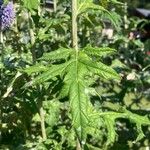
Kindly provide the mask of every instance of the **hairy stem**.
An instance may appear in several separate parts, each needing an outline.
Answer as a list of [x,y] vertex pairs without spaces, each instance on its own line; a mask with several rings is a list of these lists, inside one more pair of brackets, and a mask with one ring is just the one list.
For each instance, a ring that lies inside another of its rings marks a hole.
[[[76,51],[77,57],[78,55],[78,34],[77,36],[78,31],[77,16],[78,15],[77,8],[77,0],[72,0],[72,46]],[[78,137],[77,136],[76,145],[76,150],[82,150],[82,146],[80,142]]]
[[78,30],[77,25],[77,0],[72,0],[72,47],[75,48],[76,51],[78,51],[78,43],[77,30]]

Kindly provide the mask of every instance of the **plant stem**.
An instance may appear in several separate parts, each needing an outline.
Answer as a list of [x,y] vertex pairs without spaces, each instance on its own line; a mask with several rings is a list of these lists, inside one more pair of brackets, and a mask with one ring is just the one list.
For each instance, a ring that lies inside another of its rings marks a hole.
[[57,0],[54,0],[54,12],[58,11],[57,10]]
[[76,144],[76,150],[82,150],[82,149],[79,139],[77,137]]
[[[31,40],[31,44],[32,48],[31,46],[32,59],[33,65],[36,64],[36,59],[35,44],[35,38],[33,28],[33,24],[31,20],[30,22],[31,16],[30,12],[28,12],[29,18],[29,32]],[[39,102],[38,109],[39,109],[39,113],[41,121],[41,128],[42,136],[43,140],[46,140],[47,138],[45,126],[45,119],[44,112],[41,99],[38,98]],[[41,87],[37,86],[38,91],[40,92],[40,88]],[[40,96],[39,96],[40,98],[42,97]]]
[[45,126],[45,118],[44,111],[42,105],[42,103],[39,109],[40,116],[41,122],[41,128],[43,140],[46,140],[47,138]]
[[[72,46],[76,51],[77,57],[78,55],[78,34],[77,36],[78,30],[77,15],[78,15],[77,8],[77,0],[72,0]],[[76,145],[76,150],[82,150],[82,146],[80,142],[78,137],[77,136]]]
[[77,0],[72,0],[72,46],[77,52],[78,50],[78,43],[77,30],[78,30],[77,25]]
[[[128,23],[127,12],[128,14],[127,9],[127,3],[125,1],[124,6],[124,26],[125,32],[128,28]],[[127,42],[126,41],[124,45],[126,49],[128,46]]]
[[128,20],[127,17],[128,19],[127,14],[127,3],[125,1],[124,6],[124,29],[127,30],[128,28]]

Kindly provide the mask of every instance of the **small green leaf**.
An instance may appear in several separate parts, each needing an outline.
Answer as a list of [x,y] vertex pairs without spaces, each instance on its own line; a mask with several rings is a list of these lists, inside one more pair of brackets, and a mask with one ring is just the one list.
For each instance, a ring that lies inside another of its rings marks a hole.
[[117,0],[107,0],[113,4],[119,5],[123,5],[125,3],[120,2]]
[[115,118],[114,120],[113,116],[108,116],[110,115],[104,117],[106,128],[107,126],[107,133],[108,131],[107,140],[107,145],[113,144],[114,143],[116,138],[115,125]]
[[58,98],[61,99],[67,97],[69,94],[69,90],[71,85],[69,84],[64,84],[62,88],[59,93]]
[[37,10],[40,3],[40,1],[38,0],[25,0],[23,1],[24,7],[25,7],[30,10],[34,10],[32,9]]
[[136,127],[137,127],[137,131],[138,135],[135,141],[136,142],[137,142],[144,138],[145,136],[142,129],[142,125],[141,124],[137,124]]

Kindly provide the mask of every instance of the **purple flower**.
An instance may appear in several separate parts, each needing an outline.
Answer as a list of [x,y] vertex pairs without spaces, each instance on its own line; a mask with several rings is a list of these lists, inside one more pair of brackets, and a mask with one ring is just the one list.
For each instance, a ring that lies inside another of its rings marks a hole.
[[3,30],[10,27],[12,24],[15,16],[14,7],[12,2],[10,2],[6,5],[2,5],[1,7],[2,13],[0,21],[1,29]]

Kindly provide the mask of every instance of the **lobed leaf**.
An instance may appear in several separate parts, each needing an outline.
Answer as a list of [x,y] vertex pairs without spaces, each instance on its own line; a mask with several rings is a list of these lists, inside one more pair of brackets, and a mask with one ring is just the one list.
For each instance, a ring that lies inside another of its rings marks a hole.
[[103,7],[99,5],[94,4],[92,0],[82,0],[84,1],[80,2],[78,11],[78,15],[79,15],[86,12],[86,11],[90,9],[97,10],[105,11],[107,10]]
[[89,98],[86,92],[86,86],[84,78],[86,73],[88,71],[86,67],[76,59],[76,61],[75,61],[66,68],[67,73],[64,79],[64,84],[65,82],[64,88],[62,91],[63,94],[61,95],[66,95],[68,92],[70,102],[70,106],[72,117],[72,124],[80,140],[80,142],[85,142],[86,136],[86,128],[89,120],[88,115],[89,110],[90,107],[89,102]]
[[48,70],[39,75],[31,81],[28,85],[30,85],[39,84],[47,81],[54,78],[55,77],[59,75],[60,76],[63,74],[67,66],[71,64],[70,63],[73,61],[68,61],[68,62],[61,64],[57,65],[53,65],[50,67],[46,69]]
[[86,135],[86,128],[88,121],[88,114],[87,109],[88,111],[87,106],[88,108],[87,102],[88,104],[88,98],[85,92],[83,91],[85,91],[85,87],[82,82],[83,81],[76,81],[76,80],[72,82],[72,86],[71,86],[69,91],[70,103],[71,110],[73,122],[73,125],[76,131],[78,136],[81,141],[85,141]]
[[58,50],[53,51],[49,53],[45,53],[40,59],[43,60],[49,60],[47,61],[62,59],[67,59],[70,55],[70,54],[72,51],[72,49],[63,48],[59,48]]
[[99,47],[101,48],[88,46],[83,49],[83,50],[87,55],[92,56],[99,56],[99,57],[107,55],[113,54],[117,51],[115,49],[107,47]]
[[84,13],[88,12],[88,10],[94,10],[98,12],[104,16],[104,15],[110,20],[117,30],[118,30],[120,29],[118,25],[118,24],[121,20],[119,16],[120,15],[117,15],[114,11],[113,13],[109,11],[102,6],[97,4],[94,4],[92,0],[84,0],[79,2],[78,16],[79,16]]
[[87,66],[89,70],[90,71],[94,74],[95,74],[107,79],[113,79],[120,80],[120,76],[116,73],[116,71],[104,64],[100,62],[94,62],[91,60],[83,59],[83,58],[79,60],[81,62]]
[[120,15],[119,15],[115,12],[112,11],[111,14],[109,11],[105,11],[101,13],[102,15],[102,19],[107,19],[111,21],[112,25],[114,25],[115,28],[118,32],[120,30],[120,26],[122,21]]
[[37,73],[45,71],[49,70],[48,69],[48,67],[41,64],[35,64],[34,66],[30,66],[30,67],[24,69],[23,72],[28,73],[26,74],[31,75],[33,73]]
[[133,123],[135,123],[137,130],[138,135],[135,141],[136,142],[140,140],[145,136],[142,130],[142,126],[145,126],[150,125],[150,120],[145,116],[141,116],[130,112],[126,110],[125,112],[114,112],[108,111],[110,112],[104,112],[100,113],[100,116],[103,117],[106,123],[106,126],[108,131],[108,135],[107,138],[108,136],[107,144],[109,144],[114,143],[116,135],[114,126],[115,122],[116,119],[123,118],[127,119]]

